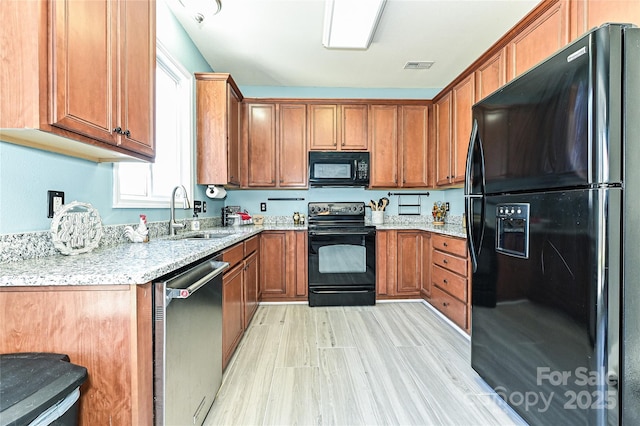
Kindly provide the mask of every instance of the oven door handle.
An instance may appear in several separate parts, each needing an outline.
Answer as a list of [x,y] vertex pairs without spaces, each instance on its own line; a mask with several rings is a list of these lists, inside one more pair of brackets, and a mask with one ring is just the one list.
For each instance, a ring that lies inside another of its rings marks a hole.
[[331,236],[354,235],[363,235],[361,236],[374,235],[376,230],[364,231],[350,231],[338,232],[332,231],[326,230],[328,231],[308,231],[309,236],[324,236],[328,235]]
[[[343,294],[346,292],[343,290],[316,290],[310,289],[310,292],[316,294]],[[373,290],[348,290],[347,293],[369,293]]]

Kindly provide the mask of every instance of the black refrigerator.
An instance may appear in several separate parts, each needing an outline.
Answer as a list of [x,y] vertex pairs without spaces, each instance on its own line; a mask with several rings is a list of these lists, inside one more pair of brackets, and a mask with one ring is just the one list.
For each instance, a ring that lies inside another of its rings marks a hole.
[[468,243],[473,264],[471,358],[473,369],[531,425],[640,425],[640,29],[630,25],[606,24],[594,30],[473,106],[473,126],[468,153],[465,187]]

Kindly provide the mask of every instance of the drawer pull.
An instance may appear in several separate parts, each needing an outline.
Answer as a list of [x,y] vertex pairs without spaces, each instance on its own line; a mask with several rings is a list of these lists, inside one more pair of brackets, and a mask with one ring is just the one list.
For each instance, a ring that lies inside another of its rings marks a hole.
[[449,303],[447,302],[443,302],[443,306],[445,307],[449,306]]
[[448,284],[448,280],[446,279],[444,279],[443,282],[444,284]]
[[448,246],[447,242],[444,242],[443,245],[444,247],[448,247]]
[[444,264],[448,264],[448,263],[447,259],[444,259],[443,262]]

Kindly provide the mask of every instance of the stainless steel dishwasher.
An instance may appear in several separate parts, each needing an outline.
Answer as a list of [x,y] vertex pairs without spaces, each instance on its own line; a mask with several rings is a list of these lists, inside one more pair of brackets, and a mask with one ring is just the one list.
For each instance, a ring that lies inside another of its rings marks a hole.
[[200,260],[154,282],[154,425],[201,425],[212,405],[222,380],[222,273],[230,264],[220,261],[221,254]]

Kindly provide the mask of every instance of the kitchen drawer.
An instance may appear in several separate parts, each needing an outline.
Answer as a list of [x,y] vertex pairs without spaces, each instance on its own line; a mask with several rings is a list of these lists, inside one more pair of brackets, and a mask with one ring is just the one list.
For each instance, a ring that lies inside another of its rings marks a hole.
[[228,271],[244,259],[244,243],[239,243],[223,251],[222,260],[231,264],[227,270]]
[[448,318],[463,329],[466,329],[467,323],[467,305],[435,286],[431,290],[431,297],[429,301],[433,306],[444,314]]
[[462,257],[467,258],[467,247],[466,240],[449,237],[437,234],[433,234],[432,239],[432,246],[434,249],[446,252]]
[[466,277],[467,273],[467,261],[466,257],[462,258],[438,250],[434,250],[432,254],[432,260],[433,264],[437,265]]
[[254,236],[244,241],[244,256],[246,257],[257,250],[259,246],[259,236]]
[[434,264],[432,271],[432,283],[456,298],[463,302],[467,302],[467,279],[455,273],[440,267]]

